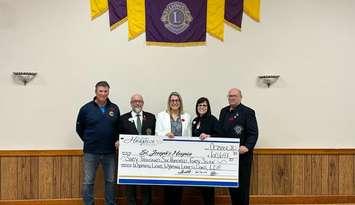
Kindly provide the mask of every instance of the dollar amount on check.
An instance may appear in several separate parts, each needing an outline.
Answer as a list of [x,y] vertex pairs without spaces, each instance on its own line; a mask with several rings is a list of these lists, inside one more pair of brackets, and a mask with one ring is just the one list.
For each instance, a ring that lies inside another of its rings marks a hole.
[[120,145],[118,159],[119,159],[117,184],[142,185],[163,185],[186,186],[202,186],[225,187],[238,187],[239,145],[239,139],[225,138],[209,138],[203,141],[196,137],[179,137],[171,138],[155,136],[120,135]]

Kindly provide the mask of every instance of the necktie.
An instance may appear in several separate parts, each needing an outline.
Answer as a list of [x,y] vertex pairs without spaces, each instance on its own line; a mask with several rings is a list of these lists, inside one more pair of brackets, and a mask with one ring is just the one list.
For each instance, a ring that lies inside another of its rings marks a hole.
[[140,135],[142,134],[142,124],[140,118],[140,114],[135,115],[137,116],[137,130]]

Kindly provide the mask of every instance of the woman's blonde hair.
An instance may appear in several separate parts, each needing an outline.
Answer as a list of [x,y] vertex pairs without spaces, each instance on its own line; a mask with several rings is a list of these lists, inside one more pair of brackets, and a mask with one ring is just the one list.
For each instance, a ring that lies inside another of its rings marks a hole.
[[183,101],[181,96],[178,92],[174,91],[175,92],[171,92],[168,98],[167,104],[167,108],[166,110],[169,114],[171,110],[170,105],[170,100],[172,96],[177,96],[179,98],[180,104],[179,110],[179,114],[183,114],[184,110],[183,112]]

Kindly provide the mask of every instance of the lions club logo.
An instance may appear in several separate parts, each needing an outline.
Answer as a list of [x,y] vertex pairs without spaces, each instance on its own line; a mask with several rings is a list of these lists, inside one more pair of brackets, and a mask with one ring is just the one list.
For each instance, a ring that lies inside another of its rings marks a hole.
[[161,17],[161,20],[164,24],[165,28],[166,28],[171,32],[177,35],[185,31],[190,25],[193,19],[189,10],[187,6],[183,3],[178,1],[174,1],[174,2],[169,3],[165,8]]
[[237,125],[233,128],[236,134],[239,135],[242,133],[243,129],[243,127],[239,125]]

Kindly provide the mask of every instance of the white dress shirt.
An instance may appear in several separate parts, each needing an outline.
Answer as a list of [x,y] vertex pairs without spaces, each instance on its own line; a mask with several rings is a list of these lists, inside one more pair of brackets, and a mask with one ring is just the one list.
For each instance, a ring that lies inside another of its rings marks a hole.
[[143,124],[143,111],[139,111],[141,112],[137,113],[133,111],[131,111],[131,114],[133,121],[134,119],[134,123],[137,129],[137,114],[139,114],[140,119],[141,123],[142,126]]

